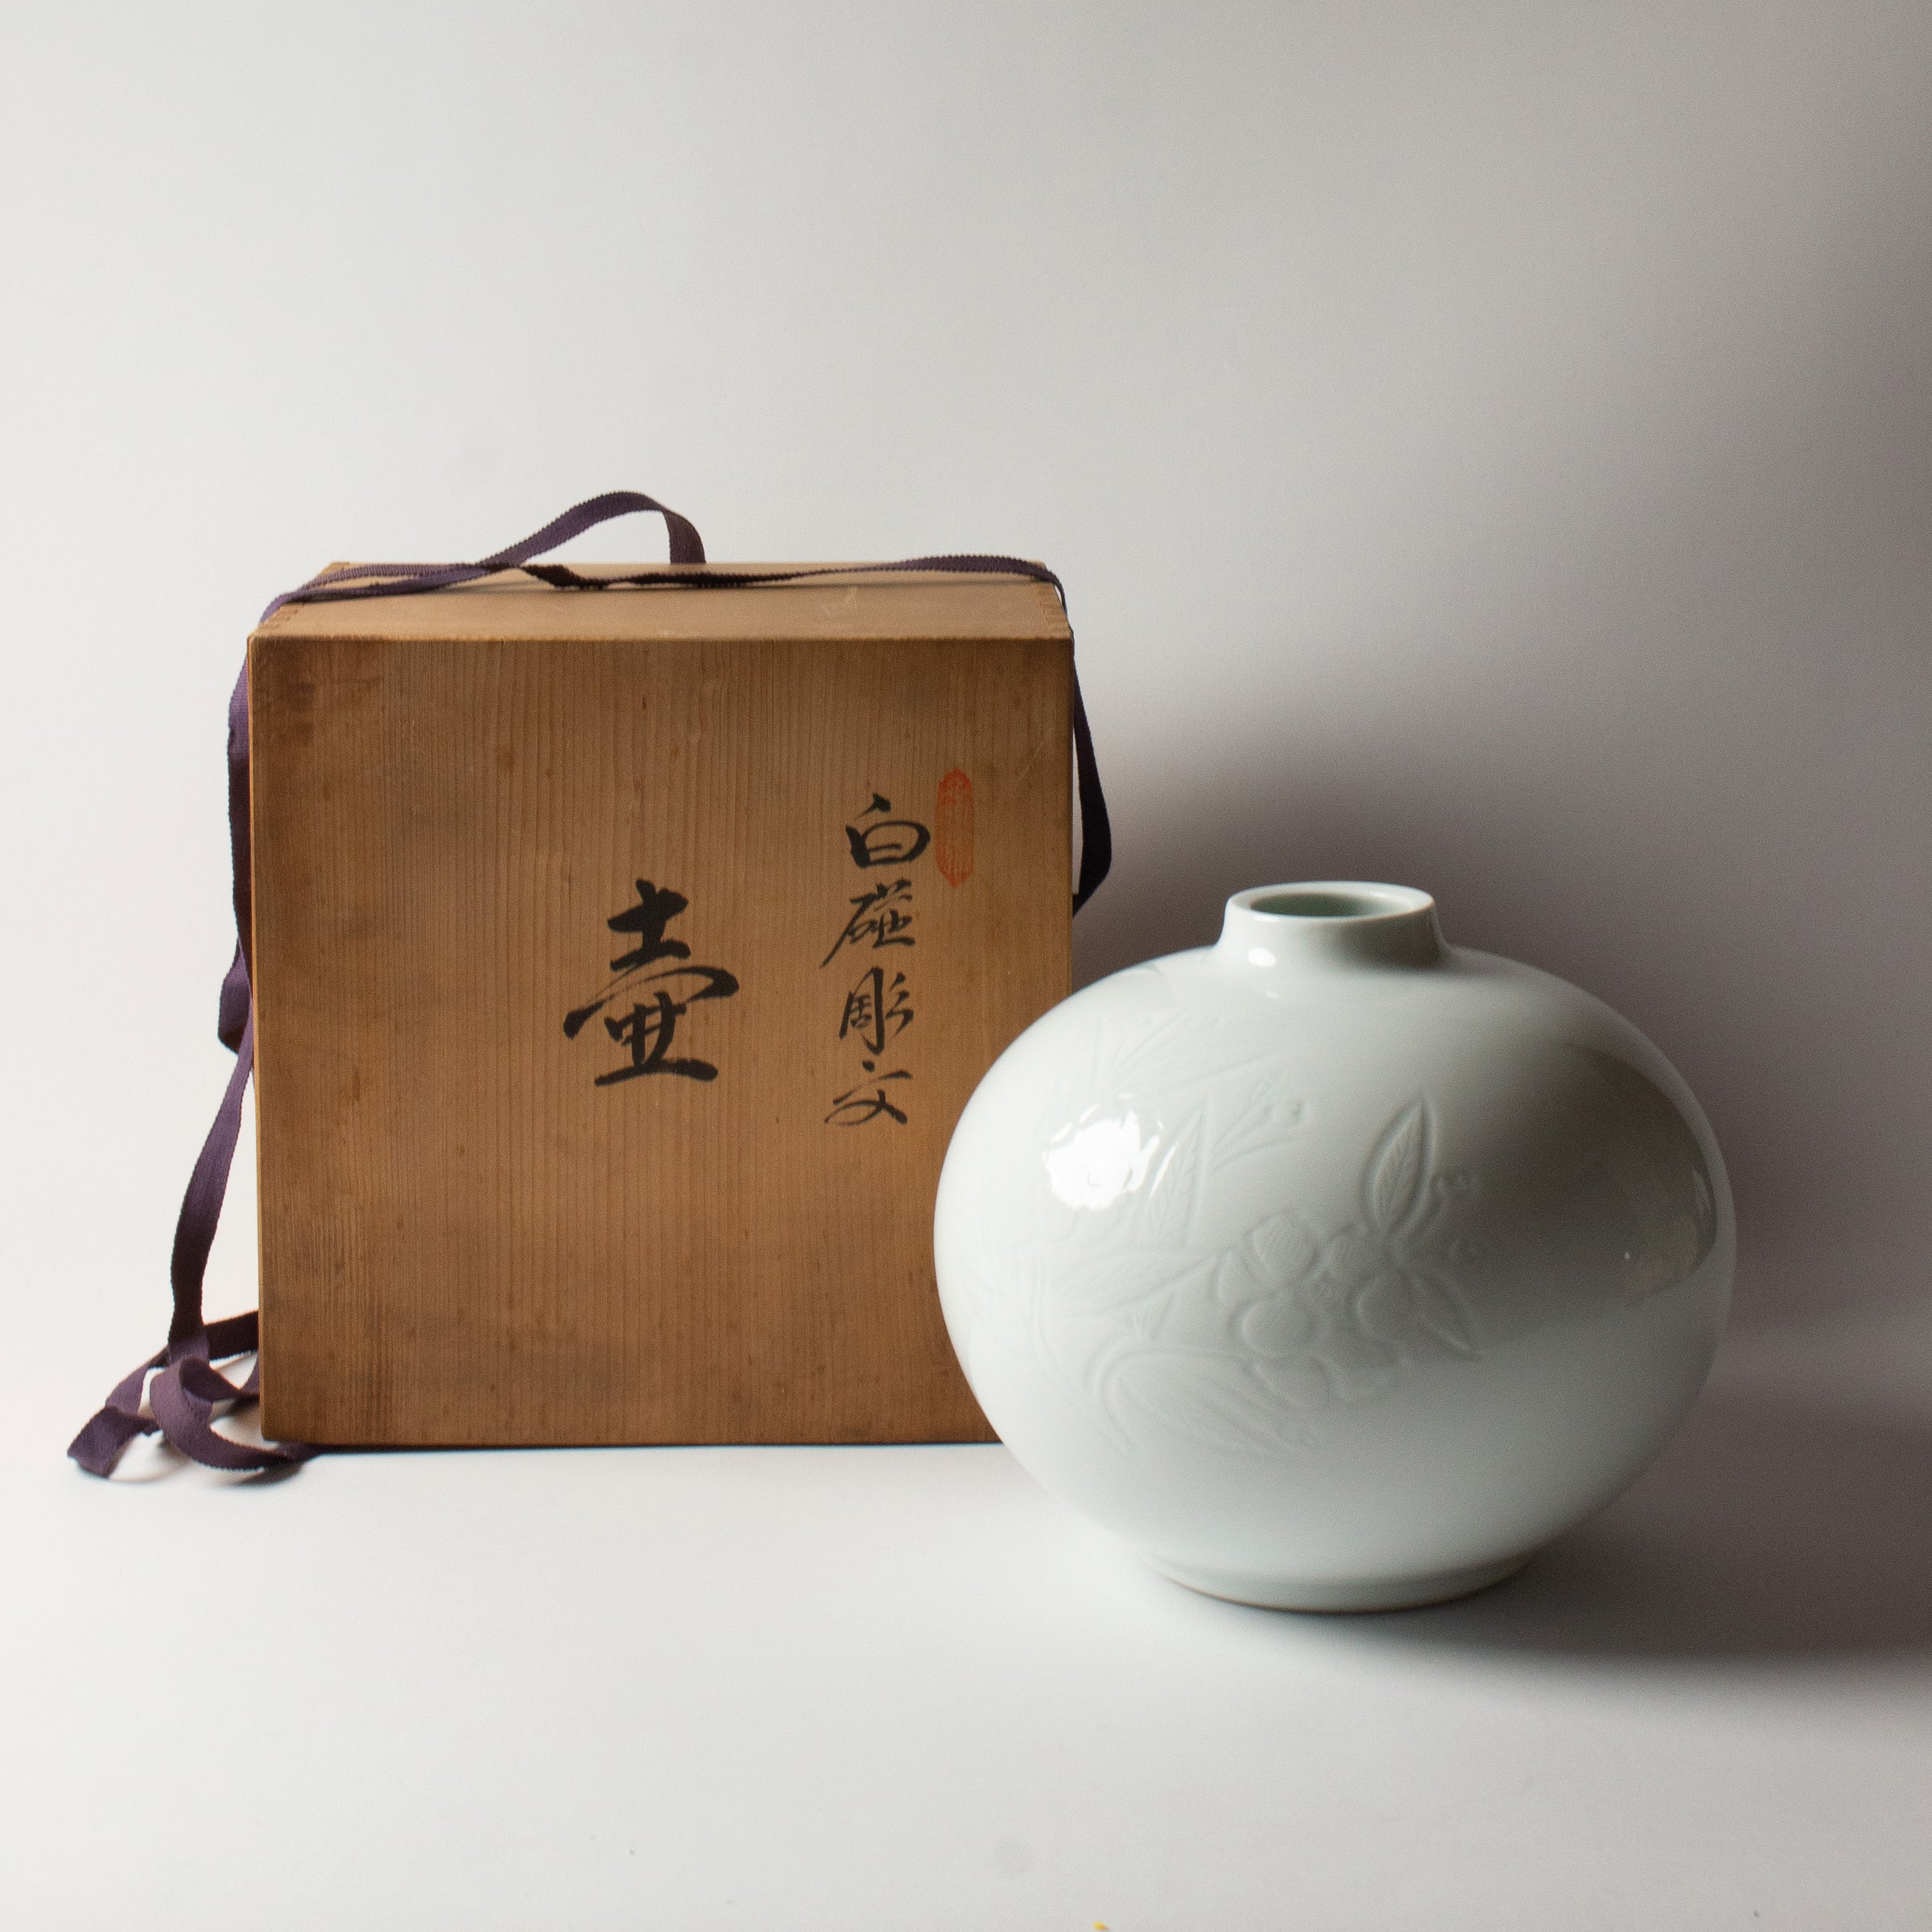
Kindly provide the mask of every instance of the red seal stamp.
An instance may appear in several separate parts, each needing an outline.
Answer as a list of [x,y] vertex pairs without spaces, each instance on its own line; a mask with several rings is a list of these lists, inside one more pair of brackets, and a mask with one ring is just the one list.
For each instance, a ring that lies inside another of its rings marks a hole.
[[972,782],[965,772],[956,767],[942,777],[938,786],[935,829],[935,862],[939,873],[952,886],[956,887],[971,876],[974,865],[974,802]]

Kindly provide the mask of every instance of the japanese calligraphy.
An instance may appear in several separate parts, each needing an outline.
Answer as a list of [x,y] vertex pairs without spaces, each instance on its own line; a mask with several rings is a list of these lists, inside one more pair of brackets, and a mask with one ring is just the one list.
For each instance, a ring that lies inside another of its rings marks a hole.
[[595,1085],[609,1086],[646,1075],[671,1075],[707,1083],[717,1078],[717,1066],[700,1057],[671,1053],[680,1022],[699,1001],[730,997],[740,989],[737,977],[720,967],[685,964],[691,956],[689,944],[667,935],[667,927],[689,906],[684,894],[638,879],[636,902],[608,919],[609,930],[636,942],[609,964],[613,976],[596,998],[564,1016],[565,1038],[575,1040],[591,1019],[611,1007],[601,1022],[607,1036],[629,1056],[615,1067],[595,1076]]
[[882,865],[909,864],[925,851],[931,836],[928,828],[911,820],[875,815],[891,813],[891,801],[874,792],[868,811],[844,828],[854,864],[862,869]]
[[854,909],[845,927],[820,965],[828,965],[847,944],[861,949],[869,943],[873,951],[889,946],[912,947],[911,881],[903,877],[854,897],[849,902]]
[[874,1055],[881,1054],[887,1042],[910,1023],[914,1017],[906,973],[894,972],[889,985],[883,966],[875,966],[867,972],[846,996],[838,1037],[856,1038]]
[[836,1038],[860,1056],[857,1068],[865,1077],[836,1096],[825,1124],[853,1128],[881,1121],[908,1125],[906,1088],[913,1075],[905,1067],[882,1067],[889,1049],[916,1018],[908,966],[896,951],[915,947],[913,877],[906,870],[928,850],[931,828],[911,818],[895,816],[891,800],[875,790],[866,808],[844,827],[847,848],[853,866],[862,874],[882,868],[893,873],[848,898],[849,916],[821,964],[822,971],[844,955],[849,964],[895,948],[886,960],[873,959],[843,990]]
[[893,1103],[888,1093],[888,1083],[910,1080],[910,1072],[896,1071],[877,1076],[840,1096],[827,1120],[828,1123],[844,1126],[861,1125],[886,1115],[901,1125],[908,1124],[908,1116]]

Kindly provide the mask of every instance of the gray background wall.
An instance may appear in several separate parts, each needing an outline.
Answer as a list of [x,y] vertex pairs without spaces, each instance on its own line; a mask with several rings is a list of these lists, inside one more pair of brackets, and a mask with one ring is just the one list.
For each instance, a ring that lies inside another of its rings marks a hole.
[[[211,1030],[226,939],[221,718],[245,632],[265,598],[333,555],[474,554],[599,488],[642,486],[687,510],[720,557],[890,556],[942,547],[1024,551],[1065,576],[1119,835],[1116,877],[1080,925],[1083,976],[1209,936],[1227,891],[1291,877],[1381,877],[1433,889],[1451,935],[1571,976],[1632,1014],[1703,1094],[1734,1166],[1745,1234],[1740,1332],[1800,1334],[1922,1293],[1932,871],[1932,9],[1856,2],[1273,6],[9,6],[0,20],[0,520],[7,549],[0,791],[6,868],[6,1294],[21,1334],[46,1352],[44,1418],[73,1420],[158,1329],[175,1203],[226,1069]],[[252,1300],[246,1185],[216,1263],[217,1308]],[[661,555],[642,526],[581,552]]]

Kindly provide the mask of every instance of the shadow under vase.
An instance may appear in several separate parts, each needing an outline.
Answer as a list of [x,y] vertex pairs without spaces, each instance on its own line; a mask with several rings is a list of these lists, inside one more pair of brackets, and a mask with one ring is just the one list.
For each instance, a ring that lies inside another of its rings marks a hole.
[[1809,1404],[1784,1396],[1730,1389],[1707,1392],[1660,1460],[1617,1503],[1551,1545],[1515,1576],[1463,1601],[1351,1620],[1367,1641],[1523,1653],[1660,1658],[1798,1657],[1932,1649],[1932,1422]]

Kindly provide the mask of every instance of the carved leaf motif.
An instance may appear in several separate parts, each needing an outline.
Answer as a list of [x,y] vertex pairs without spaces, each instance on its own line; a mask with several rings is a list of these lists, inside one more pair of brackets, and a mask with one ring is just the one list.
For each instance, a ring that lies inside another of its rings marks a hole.
[[1307,1112],[1305,1103],[1280,1098],[1274,1086],[1264,1082],[1253,1089],[1241,1112],[1216,1139],[1217,1158],[1227,1162],[1280,1144],[1293,1137],[1302,1125]]
[[1426,1332],[1454,1354],[1472,1357],[1476,1353],[1459,1301],[1446,1286],[1420,1274],[1410,1274],[1407,1282],[1419,1325]]
[[1215,1355],[1191,1354],[1179,1362],[1170,1352],[1127,1357],[1115,1370],[1113,1381],[1119,1395],[1176,1433],[1212,1448],[1253,1452],[1307,1441],[1306,1433],[1293,1426],[1242,1364]]
[[1423,1199],[1430,1156],[1429,1114],[1426,1101],[1418,1100],[1398,1114],[1385,1131],[1372,1154],[1364,1177],[1364,1205],[1371,1226],[1383,1236],[1394,1233],[1410,1220]]
[[1204,1137],[1203,1113],[1196,1112],[1181,1129],[1170,1152],[1161,1162],[1147,1191],[1142,1225],[1144,1236],[1157,1242],[1174,1243],[1185,1240],[1191,1217]]
[[1102,1083],[1117,1089],[1125,1088],[1146,1075],[1174,1044],[1185,1026],[1184,1014],[1172,1006],[1141,1017],[1118,1036],[1104,1029],[1097,1043],[1103,1059]]
[[966,1270],[964,1282],[976,1337],[1023,1359],[1034,1353],[1033,1310],[1038,1306],[1040,1287],[1038,1264],[1024,1257],[1005,1262],[982,1253],[978,1265]]
[[1189,1274],[1201,1265],[1169,1253],[1128,1252],[1100,1254],[1067,1265],[1064,1261],[1056,1273],[1057,1282],[1068,1297],[1090,1307],[1125,1309],[1151,1297],[1170,1293],[1180,1287]]
[[[1210,1020],[1181,1008],[1169,1008],[1137,1017],[1118,1034],[1100,1042],[1099,1084],[1117,1093],[1132,1093],[1143,1088],[1174,1092],[1217,1084],[1242,1072],[1257,1073],[1279,1059],[1279,1042],[1266,1033]],[[1253,1128],[1273,1134],[1291,1130],[1302,1112],[1299,1102],[1280,1102],[1274,1084],[1257,1080],[1255,1096],[1274,1104],[1264,1106]],[[1278,1106],[1286,1119],[1272,1118]]]

